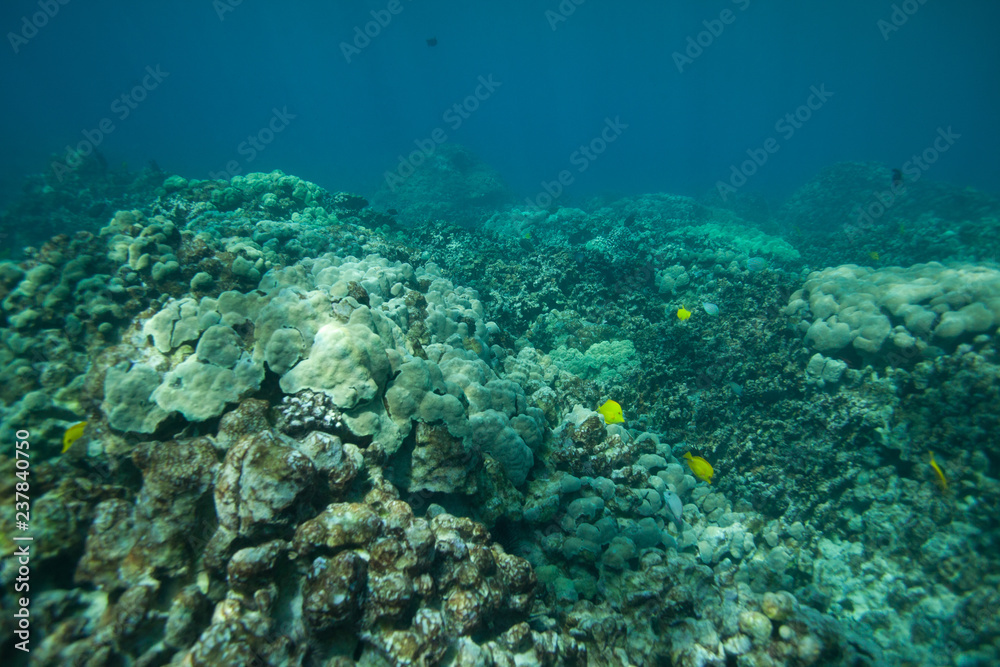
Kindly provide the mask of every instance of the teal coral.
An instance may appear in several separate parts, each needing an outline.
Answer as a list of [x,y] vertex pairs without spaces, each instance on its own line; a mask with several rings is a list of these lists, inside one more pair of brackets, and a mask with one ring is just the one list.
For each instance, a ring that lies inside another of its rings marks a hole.
[[632,342],[628,340],[610,340],[595,343],[582,352],[576,349],[561,346],[549,353],[552,362],[564,370],[585,379],[593,380],[603,387],[625,382],[630,375],[635,372],[639,363],[639,356]]
[[785,240],[768,234],[758,229],[731,222],[720,221],[715,223],[683,227],[671,232],[668,236],[686,240],[691,239],[708,245],[726,248],[746,256],[766,255],[781,261],[789,261],[801,259],[799,251]]

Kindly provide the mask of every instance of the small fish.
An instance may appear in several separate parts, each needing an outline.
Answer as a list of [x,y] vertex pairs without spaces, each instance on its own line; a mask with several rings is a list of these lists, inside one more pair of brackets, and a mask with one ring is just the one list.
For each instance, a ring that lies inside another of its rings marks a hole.
[[892,184],[894,188],[899,187],[903,182],[903,175],[900,169],[894,168],[892,171]]
[[949,488],[947,479],[942,470],[935,460],[932,450],[929,454],[929,465],[932,467],[936,474],[936,481],[943,493],[947,493]]
[[713,303],[706,302],[702,304],[706,313],[711,316],[717,316],[719,313],[719,307]]
[[876,251],[872,251],[867,254],[869,254],[869,258],[874,261],[878,261],[880,257],[879,253]]
[[899,226],[898,230],[900,235],[905,235],[906,231],[906,228],[904,223],[900,223]]
[[532,232],[528,231],[524,234],[524,239],[529,239],[529,241],[532,237],[531,233]]
[[66,453],[75,442],[82,436],[87,425],[87,421],[81,421],[69,427],[65,432],[63,438],[63,443],[62,454]]
[[683,456],[692,472],[697,477],[711,485],[714,474],[714,469],[708,461],[699,456],[693,456],[689,451]]
[[679,320],[684,321],[688,320],[691,316],[693,314],[683,306],[677,310],[676,314]]
[[438,41],[436,37],[433,37],[426,39],[426,42],[429,47],[433,47],[437,45]]
[[747,269],[752,272],[758,272],[763,270],[766,266],[766,261],[761,257],[752,257],[747,260]]
[[679,496],[674,492],[667,490],[664,495],[667,508],[673,522],[679,533],[682,532],[683,523],[682,518],[682,509],[683,505]]
[[604,416],[606,424],[611,424],[621,423],[625,422],[620,404],[612,400],[608,400],[599,407],[597,411]]

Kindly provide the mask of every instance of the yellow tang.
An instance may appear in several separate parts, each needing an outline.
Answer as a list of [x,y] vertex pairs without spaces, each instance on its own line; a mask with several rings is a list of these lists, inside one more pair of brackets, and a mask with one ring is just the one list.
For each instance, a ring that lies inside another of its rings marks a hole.
[[700,479],[710,484],[712,483],[712,478],[714,474],[714,470],[710,463],[700,456],[693,456],[689,451],[683,456],[687,461],[689,467],[694,475]]
[[683,306],[677,310],[677,316],[681,321],[685,321],[691,317],[692,313]]
[[608,400],[598,408],[598,412],[604,416],[606,424],[624,423],[623,412],[620,405],[616,402],[612,400]]
[[929,454],[929,464],[935,472],[937,477],[936,481],[944,494],[948,492],[948,481],[942,470],[935,460],[932,450]]
[[87,425],[87,421],[81,421],[69,427],[65,432],[63,438],[63,446],[62,453],[64,453],[82,436]]

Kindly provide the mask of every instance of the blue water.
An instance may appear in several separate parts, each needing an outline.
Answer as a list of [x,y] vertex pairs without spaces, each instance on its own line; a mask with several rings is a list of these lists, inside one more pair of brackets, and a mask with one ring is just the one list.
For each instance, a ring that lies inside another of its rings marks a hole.
[[[199,179],[223,172],[232,160],[240,173],[281,169],[329,188],[370,193],[383,184],[385,172],[439,128],[491,164],[517,193],[529,197],[567,168],[574,176],[566,201],[606,192],[625,194],[660,191],[697,195],[710,190],[771,136],[780,147],[749,181],[749,188],[775,197],[787,194],[827,164],[844,160],[872,160],[896,166],[930,145],[938,128],[951,126],[962,138],[933,168],[933,179],[995,190],[999,174],[1000,134],[995,131],[1000,46],[995,38],[1000,5],[985,1],[950,3],[935,0],[898,4],[857,0],[800,7],[749,0],[690,3],[507,2],[488,5],[400,0],[390,8],[388,2],[282,3],[191,2],[140,8],[105,1],[56,3],[54,16],[39,18],[40,2],[4,2],[0,17],[5,36],[0,71],[6,102],[0,111],[4,156],[0,170],[0,203],[10,202],[25,174],[37,172],[89,132],[110,164],[138,168],[153,158],[165,171]],[[599,135],[606,118],[619,118],[628,128],[581,172],[573,152]],[[834,93],[791,137],[775,129],[776,122],[807,102],[813,85]],[[482,75],[501,84],[456,126],[443,115],[474,92]],[[294,116],[263,150],[240,150],[241,142],[268,125],[276,108]],[[142,83],[148,66],[166,73],[125,118],[119,98]],[[355,52],[349,47],[374,13],[387,25],[368,28],[375,36]],[[706,45],[678,70],[676,54],[689,49],[688,38]],[[110,133],[93,134],[105,118],[114,126]],[[42,28],[25,27],[25,17]]]

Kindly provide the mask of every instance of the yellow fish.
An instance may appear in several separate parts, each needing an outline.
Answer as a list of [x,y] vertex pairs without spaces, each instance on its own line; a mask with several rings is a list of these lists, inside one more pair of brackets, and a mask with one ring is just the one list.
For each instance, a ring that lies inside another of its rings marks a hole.
[[87,425],[87,421],[81,421],[69,427],[65,432],[63,438],[63,445],[62,452],[63,454],[68,451],[73,444],[82,436]]
[[880,257],[878,252],[877,251],[873,251],[868,253],[871,260],[876,261],[878,261]]
[[942,470],[935,460],[933,452],[929,452],[929,464],[935,472],[937,477],[936,481],[944,493],[948,493],[948,481]]
[[687,460],[687,463],[693,474],[701,480],[711,484],[714,474],[714,470],[710,463],[700,456],[694,456],[689,452],[684,454],[683,458]]
[[691,312],[687,310],[683,305],[681,308],[677,310],[677,316],[679,320],[684,321],[690,318],[692,314]]
[[599,407],[597,411],[604,416],[606,424],[624,423],[623,412],[620,405],[616,402],[612,400],[608,400]]

